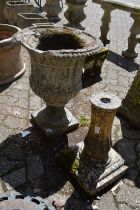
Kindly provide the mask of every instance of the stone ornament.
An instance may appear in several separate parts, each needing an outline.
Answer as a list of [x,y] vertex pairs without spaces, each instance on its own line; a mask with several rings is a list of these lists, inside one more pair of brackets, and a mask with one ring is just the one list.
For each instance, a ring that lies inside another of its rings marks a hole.
[[85,5],[87,1],[88,0],[66,0],[66,1],[68,8],[64,14],[65,18],[69,21],[68,22],[66,25],[67,26],[75,28],[78,28],[82,30],[85,29],[81,24],[81,23],[84,19],[85,21],[86,15],[84,11],[84,9],[86,5]]
[[133,82],[125,98],[122,102],[122,105],[118,111],[123,116],[130,122],[131,126],[136,128],[140,128],[140,67],[136,75]]
[[90,100],[91,102],[91,122],[89,130],[86,137],[84,141],[76,145],[63,150],[59,153],[58,157],[62,164],[72,175],[78,182],[85,191],[90,195],[95,194],[118,179],[118,178],[124,174],[128,167],[124,165],[124,161],[121,157],[116,151],[112,149],[111,135],[111,131],[113,122],[117,109],[120,107],[121,103],[120,99],[110,93],[97,93],[92,96]]
[[78,128],[78,122],[77,120],[68,109],[64,108],[66,103],[77,94],[80,90],[82,86],[82,69],[84,65],[86,57],[94,54],[100,51],[103,46],[99,39],[97,40],[91,35],[81,31],[61,26],[51,25],[42,25],[40,24],[23,30],[16,35],[16,38],[27,48],[29,53],[31,57],[31,69],[30,84],[33,91],[44,100],[47,105],[47,108],[44,108],[40,111],[32,115],[34,122],[44,131],[46,135],[51,136],[69,132],[73,130]]
[[25,71],[25,64],[23,61],[21,53],[21,45],[19,41],[15,40],[14,35],[16,33],[19,31],[20,31],[20,29],[14,26],[13,26],[6,24],[0,24],[0,85],[3,85],[13,81],[19,78]]
[[56,22],[60,21],[59,13],[60,14],[62,10],[62,4],[61,0],[47,0],[43,8],[46,13],[47,13],[47,17],[49,22]]
[[21,1],[7,1],[5,7],[4,11],[5,15],[6,18],[9,24],[13,25],[17,25],[17,18],[18,18],[17,14],[20,13],[32,13],[33,11],[33,4]]

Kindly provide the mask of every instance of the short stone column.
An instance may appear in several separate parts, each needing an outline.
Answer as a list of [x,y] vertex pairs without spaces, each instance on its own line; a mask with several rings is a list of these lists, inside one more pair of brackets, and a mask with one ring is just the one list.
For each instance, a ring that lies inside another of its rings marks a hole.
[[66,0],[66,1],[68,8],[64,14],[64,15],[68,22],[66,25],[67,26],[81,29],[85,29],[81,24],[81,23],[86,17],[86,13],[85,15],[84,9],[86,5],[85,4],[87,0],[79,0],[81,1],[77,0],[73,1],[74,0]]
[[62,10],[61,0],[47,0],[43,8],[46,13],[47,13],[47,17],[49,22],[56,22],[60,21],[60,20],[59,14]]
[[137,38],[136,38],[139,33],[140,35],[140,15],[135,14],[131,14],[132,19],[133,17],[134,22],[130,30],[130,36],[128,38],[128,49],[124,51],[122,51],[122,55],[129,58],[136,58],[138,55],[139,54],[135,52],[135,48],[137,43],[138,43]]
[[117,179],[122,175],[123,175],[127,168],[127,166],[124,166],[124,161],[121,157],[116,151],[111,148],[111,133],[113,121],[117,110],[120,107],[121,103],[120,99],[110,93],[101,93],[95,94],[91,97],[91,122],[90,126],[89,131],[84,141],[74,146],[64,150],[59,153],[59,158],[63,165],[65,167],[71,172],[74,177],[79,183],[84,190],[90,195],[92,195],[96,193],[110,184]]
[[119,113],[125,117],[130,123],[133,127],[138,128],[140,128],[140,67],[136,75],[133,82],[125,98],[122,102],[122,105],[119,110]]

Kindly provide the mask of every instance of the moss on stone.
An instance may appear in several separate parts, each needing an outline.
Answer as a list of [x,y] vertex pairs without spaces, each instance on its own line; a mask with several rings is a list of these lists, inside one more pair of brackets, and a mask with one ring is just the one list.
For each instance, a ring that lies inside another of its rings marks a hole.
[[76,156],[77,154],[76,149],[71,150],[70,148],[67,148],[63,150],[59,153],[58,158],[64,167],[71,171],[72,173],[76,173],[76,171],[77,171],[79,167],[79,162],[77,158],[76,160]]

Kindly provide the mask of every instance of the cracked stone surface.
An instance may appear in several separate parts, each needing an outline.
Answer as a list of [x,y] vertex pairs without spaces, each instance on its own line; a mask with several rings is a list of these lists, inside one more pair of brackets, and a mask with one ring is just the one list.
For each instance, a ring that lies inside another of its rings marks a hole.
[[[114,194],[113,189],[116,183],[103,191],[95,197],[88,197],[70,177],[56,160],[55,156],[59,151],[68,145],[72,145],[84,140],[88,130],[89,123],[85,125],[80,122],[80,127],[74,132],[70,134],[61,136],[52,140],[46,138],[37,127],[33,127],[30,122],[30,114],[34,111],[39,110],[44,104],[42,100],[33,93],[29,86],[30,63],[30,59],[26,50],[22,48],[23,57],[27,64],[26,71],[24,75],[16,81],[6,86],[0,87],[0,172],[1,176],[0,183],[0,194],[10,190],[14,190],[32,196],[41,196],[44,200],[52,203],[59,200],[63,210],[90,210],[94,209],[105,210],[136,210],[140,209],[140,130],[133,129],[130,125],[124,118],[116,115],[112,129],[112,140],[114,148],[121,154],[129,168],[122,180],[122,184],[119,184]],[[83,79],[83,88],[80,92],[74,99],[70,100],[67,106],[73,114],[80,120],[82,116],[86,116],[90,120],[90,104],[89,99],[94,91],[110,91],[118,96],[123,100],[137,72],[138,67],[140,64],[140,53],[136,59],[129,60],[121,56],[121,51],[127,48],[127,39],[129,35],[129,31],[133,21],[128,12],[123,11],[116,9],[111,14],[110,30],[107,38],[111,40],[108,46],[109,53],[102,67],[100,75],[88,74]],[[100,37],[100,28],[103,11],[98,3],[96,4],[89,0],[85,9],[87,16],[82,25],[86,26],[86,31],[90,31],[95,37]],[[61,14],[62,20],[57,24],[62,24],[67,22],[63,15],[66,6],[64,3],[64,8]],[[22,138],[20,131],[28,130],[32,133]],[[140,52],[140,44],[137,44],[136,51]]]

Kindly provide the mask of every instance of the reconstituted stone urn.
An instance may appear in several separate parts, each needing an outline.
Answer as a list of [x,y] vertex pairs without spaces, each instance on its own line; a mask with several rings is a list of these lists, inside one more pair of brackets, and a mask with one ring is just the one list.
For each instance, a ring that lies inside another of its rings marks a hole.
[[19,41],[15,40],[14,35],[16,33],[19,31],[20,31],[20,29],[14,26],[13,26],[6,24],[0,24],[0,85],[3,85],[10,82],[15,80],[21,76],[25,71],[25,64],[23,61],[21,53],[21,45]]
[[79,92],[82,86],[82,69],[84,65],[86,57],[94,54],[101,50],[102,44],[99,39],[98,41],[91,35],[81,31],[61,26],[51,25],[40,25],[27,28],[23,30],[16,35],[16,38],[21,41],[23,45],[27,48],[31,58],[31,69],[30,84],[33,91],[44,100],[47,105],[47,108],[44,108],[40,111],[32,115],[33,121],[44,131],[46,135],[51,136],[69,132],[72,130],[77,129],[78,125],[78,121],[77,120],[68,109],[64,108],[65,104]]
[[58,22],[60,19],[59,14],[62,10],[61,0],[46,0],[46,2],[43,8],[46,13],[47,13],[47,17],[50,22]]

